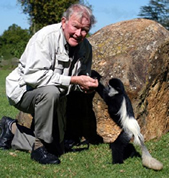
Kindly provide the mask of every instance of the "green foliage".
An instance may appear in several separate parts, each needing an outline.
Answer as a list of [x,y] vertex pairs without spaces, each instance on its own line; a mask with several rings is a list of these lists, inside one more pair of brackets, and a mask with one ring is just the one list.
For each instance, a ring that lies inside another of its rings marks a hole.
[[74,0],[41,0],[43,1],[35,0],[18,0],[18,1],[21,5],[24,13],[29,15],[29,19],[31,23],[31,31],[34,33],[44,26],[51,24],[60,22],[63,13],[70,5],[80,1]]
[[13,24],[7,29],[9,30],[4,31],[4,32],[0,38],[0,52],[1,60],[4,59],[8,59],[15,58],[13,57],[19,58],[23,52],[28,41],[30,37],[28,30],[24,30],[20,27],[15,24]]
[[169,29],[169,0],[150,0],[149,5],[145,6],[142,6],[140,10],[139,16],[144,17],[144,18],[153,20],[159,23],[168,29]]
[[[30,159],[30,153],[20,151],[10,150],[0,150],[0,172],[1,178],[12,177],[12,178],[25,177],[39,178],[43,177],[48,178],[57,178],[61,177],[66,178],[88,178],[115,178],[113,177],[122,178],[168,178],[169,162],[168,163],[169,153],[169,133],[168,133],[158,140],[152,140],[151,142],[147,142],[146,144],[150,152],[153,156],[159,160],[164,164],[164,168],[160,171],[156,171],[148,169],[143,167],[141,162],[141,158],[137,157],[125,160],[124,164],[111,165],[111,153],[108,144],[92,145],[91,144],[89,150],[78,152],[65,154],[60,157],[61,163],[60,165],[42,165],[35,162]],[[5,77],[9,74],[10,70],[0,70],[0,112],[0,119],[5,115],[15,118],[15,117],[18,112],[15,108],[9,105],[5,93]],[[136,147],[137,151],[141,152],[138,147]]]

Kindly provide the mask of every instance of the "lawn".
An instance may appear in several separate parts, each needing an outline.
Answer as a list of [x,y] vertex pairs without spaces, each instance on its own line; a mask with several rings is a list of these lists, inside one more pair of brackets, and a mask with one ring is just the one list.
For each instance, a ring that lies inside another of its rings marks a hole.
[[[142,166],[141,160],[142,159],[138,157],[125,160],[124,164],[120,164],[114,165],[111,164],[111,153],[109,149],[109,144],[91,145],[90,146],[89,150],[79,152],[69,153],[65,154],[60,157],[61,163],[60,165],[41,165],[35,162],[30,159],[30,153],[25,152],[21,151],[9,150],[6,151],[0,150],[0,177],[5,178],[7,177],[12,178],[22,178],[20,177],[28,178],[26,177],[36,178],[40,177],[47,178],[53,177],[60,178],[58,177],[77,178],[119,178],[123,177],[134,178],[168,178],[169,174],[169,133],[168,133],[158,140],[153,140],[149,142],[146,142],[147,147],[152,155],[159,160],[164,164],[164,168],[160,171],[156,171],[148,169]],[[0,118],[5,115],[13,118],[17,115],[18,111],[13,107],[9,105],[5,93],[5,78],[10,71],[8,70],[0,70]],[[141,152],[138,147],[136,147],[137,151]]]

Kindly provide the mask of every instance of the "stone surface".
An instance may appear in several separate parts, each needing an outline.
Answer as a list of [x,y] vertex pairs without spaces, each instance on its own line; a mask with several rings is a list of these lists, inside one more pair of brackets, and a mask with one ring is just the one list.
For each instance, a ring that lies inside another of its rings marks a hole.
[[[88,38],[93,47],[93,69],[99,72],[102,76],[102,83],[107,84],[108,80],[113,77],[120,78],[124,84],[127,92],[132,102],[136,118],[141,126],[141,130],[146,140],[160,137],[163,134],[169,131],[169,116],[168,112],[169,108],[169,101],[168,103],[169,95],[168,71],[169,55],[169,32],[159,24],[153,21],[144,19],[133,19],[135,20],[125,21],[110,25],[103,28]],[[108,115],[106,110],[107,108],[101,98],[96,95],[94,99],[94,108],[98,123],[98,133],[103,136],[106,142],[111,142],[116,138],[120,131],[117,127],[115,127]]]

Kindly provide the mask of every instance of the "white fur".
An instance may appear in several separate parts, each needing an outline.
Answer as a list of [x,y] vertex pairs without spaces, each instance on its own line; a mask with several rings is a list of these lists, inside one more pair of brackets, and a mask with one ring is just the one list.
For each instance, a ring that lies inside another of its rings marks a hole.
[[126,105],[126,101],[124,97],[122,103],[122,104],[120,109],[117,114],[119,114],[121,117],[121,123],[124,130],[130,135],[134,135],[134,143],[140,146],[142,150],[142,164],[148,168],[150,168],[156,170],[161,170],[163,168],[163,164],[159,161],[157,159],[153,158],[144,144],[144,140],[143,136],[140,132],[140,126],[138,124],[137,120],[133,117],[129,117],[127,114]]
[[144,139],[141,133],[140,132],[140,126],[139,126],[137,121],[134,117],[130,117],[127,115],[126,102],[125,98],[123,98],[122,104],[120,109],[117,114],[119,114],[121,116],[120,120],[121,118],[121,123],[124,130],[125,131],[129,134],[131,135],[131,133],[134,137],[134,143],[141,146],[140,138],[143,142]]
[[109,91],[108,95],[111,97],[119,93],[119,92],[112,87],[113,86],[108,85]]

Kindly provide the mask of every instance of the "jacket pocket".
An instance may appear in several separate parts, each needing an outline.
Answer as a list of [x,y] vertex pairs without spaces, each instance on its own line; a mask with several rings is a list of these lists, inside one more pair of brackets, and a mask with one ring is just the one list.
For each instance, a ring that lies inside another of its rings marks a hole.
[[63,54],[56,54],[56,57],[55,70],[57,73],[62,74],[64,69],[69,67],[70,63],[70,60],[68,56]]

